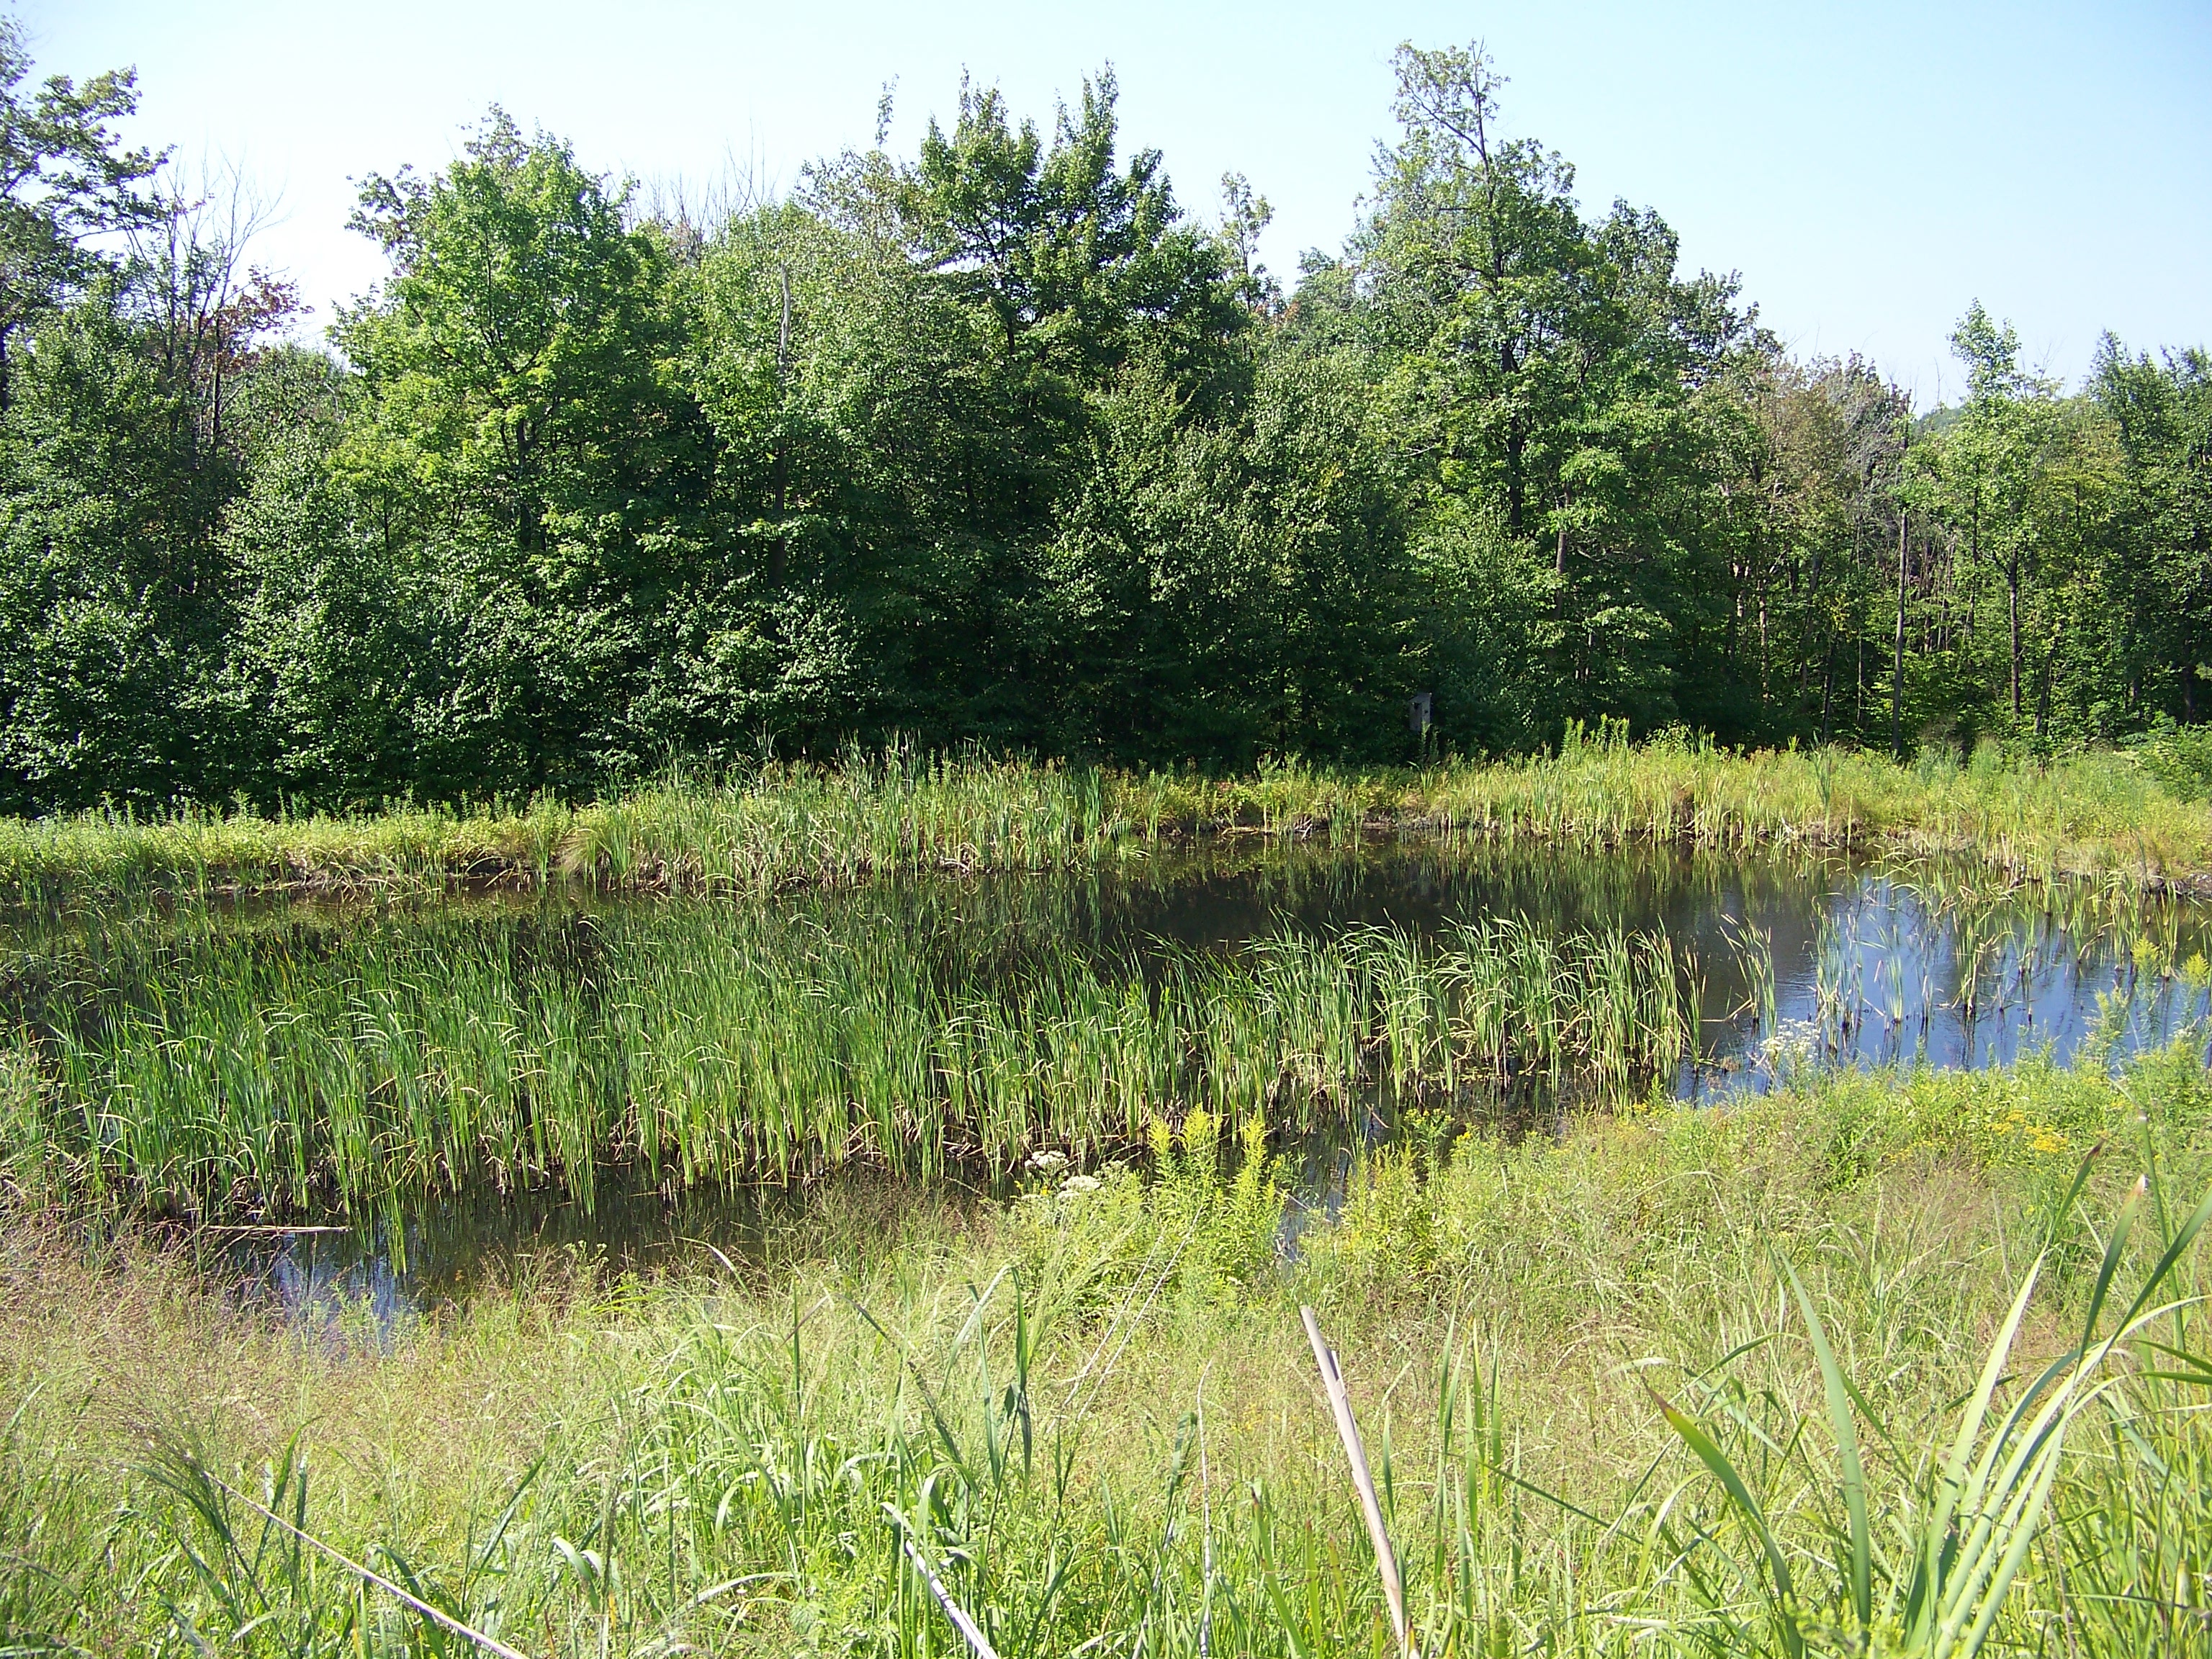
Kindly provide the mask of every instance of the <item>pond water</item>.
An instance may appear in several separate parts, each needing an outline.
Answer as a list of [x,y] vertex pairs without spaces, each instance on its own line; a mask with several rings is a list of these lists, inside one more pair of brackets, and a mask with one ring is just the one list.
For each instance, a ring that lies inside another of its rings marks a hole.
[[[2116,1065],[2142,1048],[2207,1036],[2208,907],[2091,885],[2008,887],[1978,869],[1791,856],[1730,859],[1662,848],[1601,855],[1523,847],[1241,849],[1232,845],[1054,878],[939,878],[752,900],[614,900],[588,894],[480,895],[396,905],[258,903],[174,914],[24,915],[0,929],[0,1021],[36,1033],[65,1032],[87,1054],[149,1010],[173,1023],[153,1066],[232,1066],[232,1091],[252,1086],[253,1056],[216,1054],[250,1016],[264,1044],[270,1000],[310,1018],[318,975],[377,975],[403,958],[415,981],[489,960],[507,964],[516,1008],[618,998],[610,960],[648,961],[694,949],[696,929],[769,925],[790,937],[872,941],[867,958],[923,985],[1017,985],[1073,957],[1105,971],[1157,976],[1194,959],[1235,959],[1263,938],[1339,939],[1374,927],[1440,939],[1461,924],[1510,916],[1553,936],[1619,928],[1663,933],[1676,950],[1697,1020],[1695,1050],[1661,1085],[1695,1099],[1770,1087],[1808,1066],[2000,1065],[2042,1050],[2065,1062],[2087,1050]],[[376,1206],[371,1221],[324,1217],[313,1231],[255,1222],[198,1230],[198,1243],[237,1283],[305,1318],[387,1331],[410,1310],[542,1253],[576,1249],[635,1267],[707,1248],[757,1260],[804,1220],[807,1187],[637,1179],[614,1170],[583,1200],[559,1189],[495,1191]],[[1389,1133],[1389,1091],[1378,1090],[1363,1111],[1286,1146],[1312,1199],[1340,1178],[1347,1143]],[[936,1180],[988,1191],[990,1171],[955,1163]],[[369,936],[386,942],[368,969],[345,954]],[[160,1085],[142,1073],[133,1099]]]

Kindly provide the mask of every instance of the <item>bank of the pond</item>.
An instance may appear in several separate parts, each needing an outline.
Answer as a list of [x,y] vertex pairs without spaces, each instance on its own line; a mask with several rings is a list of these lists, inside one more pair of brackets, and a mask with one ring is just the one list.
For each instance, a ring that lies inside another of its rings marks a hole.
[[846,883],[900,870],[1060,870],[1206,836],[1351,840],[1382,836],[1526,838],[1586,848],[1658,840],[1738,849],[1771,843],[1968,854],[2023,880],[2069,874],[2203,890],[2212,879],[2212,806],[2176,798],[2130,755],[2093,753],[2041,765],[1927,759],[1908,767],[1856,750],[1732,753],[1675,741],[1631,745],[1572,733],[1558,756],[1370,773],[1278,764],[1242,778],[1089,769],[966,756],[854,756],[835,767],[775,764],[712,785],[666,782],[586,806],[550,802],[460,812],[403,806],[341,817],[188,813],[157,821],[108,812],[0,823],[0,892],[21,901],[149,891],[364,890],[574,880],[608,890],[764,890],[795,884]]
[[[833,1195],[732,1271],[704,1248],[664,1279],[611,1279],[572,1252],[515,1261],[505,1280],[393,1329],[340,1310],[302,1325],[129,1240],[89,1256],[61,1224],[11,1214],[0,1249],[0,1629],[16,1650],[331,1654],[436,1646],[434,1629],[337,1556],[527,1654],[951,1653],[959,1648],[917,1557],[1006,1659],[1074,1653],[1311,1655],[1389,1650],[1381,1595],[1296,1310],[1310,1303],[1343,1357],[1424,1653],[1744,1654],[1858,1650],[1844,1477],[1807,1306],[1852,1385],[1878,1613],[1911,1574],[1936,1465],[2040,1254],[2017,1346],[1974,1449],[2092,1316],[2106,1240],[2122,1237],[2099,1335],[2134,1303],[2212,1176],[2212,1086],[2191,1054],[2149,1055],[2117,1078],[2034,1064],[1982,1074],[1838,1075],[1731,1106],[1587,1120],[1559,1143],[1469,1138],[1370,1154],[1335,1215],[1309,1218],[1293,1259],[1274,1250],[1283,1194],[1260,1163],[1217,1164],[1212,1127],[1161,1153],[1157,1181],[1044,1174],[1005,1206]],[[2118,1382],[2073,1424],[2042,1524],[1990,1625],[1990,1651],[2193,1656],[2212,1651],[2202,1540],[2212,1535],[2212,1370],[2197,1314],[2183,1307],[2142,1328],[2100,1375]],[[1770,1595],[1765,1541],[1662,1413],[1662,1401],[1705,1425],[1756,1500],[1795,1580],[1786,1632]],[[2212,1290],[2202,1245],[2180,1250],[2157,1300]]]

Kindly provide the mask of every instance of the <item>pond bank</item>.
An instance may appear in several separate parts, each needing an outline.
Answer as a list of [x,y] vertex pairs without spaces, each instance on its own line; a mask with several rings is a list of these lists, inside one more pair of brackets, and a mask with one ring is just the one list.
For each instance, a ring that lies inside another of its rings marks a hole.
[[0,893],[23,902],[147,893],[367,892],[574,883],[605,891],[756,891],[860,881],[896,872],[1069,870],[1214,837],[1353,843],[1373,836],[1521,840],[1589,848],[1660,842],[1736,850],[1768,844],[1970,855],[2017,880],[2087,876],[2154,890],[2212,892],[2212,805],[2176,799],[2128,755],[2090,753],[2036,768],[1932,761],[1905,767],[1858,750],[1727,753],[1681,742],[1627,743],[1573,734],[1558,756],[1363,773],[1282,764],[1240,778],[1093,769],[975,757],[855,756],[832,768],[781,763],[712,784],[669,781],[596,804],[455,810],[406,807],[342,816],[183,815],[158,822],[110,812],[0,823]]

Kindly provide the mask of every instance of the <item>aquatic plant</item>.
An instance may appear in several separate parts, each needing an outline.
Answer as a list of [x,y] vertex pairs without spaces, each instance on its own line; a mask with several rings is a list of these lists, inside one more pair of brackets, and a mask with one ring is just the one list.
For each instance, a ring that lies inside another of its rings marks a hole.
[[473,1186],[563,1185],[588,1203],[601,1168],[626,1164],[653,1186],[786,1180],[860,1161],[923,1176],[957,1162],[1004,1170],[1044,1145],[1088,1157],[1141,1139],[1149,1119],[1202,1110],[1292,1132],[1432,1097],[1468,1104],[1575,1082],[1601,1099],[1634,1097],[1680,1061],[1692,1027],[1680,964],[1663,937],[1612,932],[1554,936],[1523,922],[1494,920],[1425,942],[1403,929],[1363,929],[1322,939],[1283,931],[1234,954],[1179,951],[1097,959],[1048,935],[1004,961],[988,939],[915,933],[886,915],[682,903],[514,926],[459,915],[265,932],[209,924],[166,934],[94,930],[50,975],[70,983],[28,1009],[9,1045],[5,1157],[20,1187],[198,1214],[360,1206]]

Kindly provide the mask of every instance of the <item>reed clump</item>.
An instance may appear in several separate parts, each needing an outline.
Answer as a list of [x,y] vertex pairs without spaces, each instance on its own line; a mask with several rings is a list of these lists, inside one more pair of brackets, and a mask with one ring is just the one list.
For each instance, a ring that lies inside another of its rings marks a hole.
[[[507,1279],[403,1326],[289,1324],[128,1241],[89,1256],[47,1222],[18,1214],[0,1238],[0,1622],[23,1650],[199,1650],[301,1655],[471,1645],[341,1558],[490,1642],[532,1654],[953,1653],[949,1602],[1004,1659],[1073,1653],[1320,1655],[1389,1647],[1383,1598],[1296,1311],[1313,1304],[1341,1358],[1421,1653],[1714,1654],[2212,1653],[2203,1540],[2212,1536],[2212,1366],[2201,1322],[2212,1103],[2201,1061],[2178,1049],[2104,1072],[1823,1078],[1756,1101],[1579,1121],[1560,1141],[1458,1136],[1361,1155],[1343,1210],[1304,1216],[1292,1250],[1264,1243],[1278,1176],[1217,1119],[1165,1129],[1158,1176],[1040,1166],[1006,1204],[826,1214],[797,1253],[636,1282],[572,1255],[518,1262]],[[2126,1124],[2100,1153],[2017,1146],[1989,1126],[2005,1099],[2070,1125]]]
[[1003,1170],[1042,1147],[1085,1158],[1142,1141],[1150,1122],[1203,1110],[1235,1121],[1260,1112],[1283,1134],[1350,1123],[1379,1103],[1466,1104],[1573,1085],[1607,1099],[1631,1099],[1673,1071],[1695,1037],[1686,967],[1663,936],[1615,931],[1557,935],[1497,919],[1431,939],[1378,927],[1318,939],[1285,930],[1228,955],[1174,950],[1100,959],[1045,937],[1014,963],[957,933],[932,942],[877,912],[671,903],[520,927],[464,915],[251,927],[90,930],[17,991],[23,1017],[0,1053],[0,1155],[20,1190],[211,1218],[371,1207],[474,1188],[561,1187],[588,1203],[604,1169],[666,1188],[814,1176],[854,1163],[927,1177],[957,1164]]
[[153,819],[122,811],[0,823],[0,894],[23,902],[107,893],[423,890],[475,882],[532,887],[568,881],[608,891],[750,891],[855,882],[902,871],[1064,870],[1143,854],[1196,838],[1325,839],[1340,846],[1376,836],[1504,837],[1595,848],[1657,841],[1728,850],[1779,842],[1970,855],[2021,879],[2106,874],[2149,888],[2202,887],[2212,878],[2212,810],[2127,754],[2089,753],[2042,764],[1929,757],[1907,766],[1863,751],[1831,749],[1732,753],[1677,735],[1631,745],[1620,726],[1570,727],[1557,754],[1365,772],[1274,762],[1244,777],[1099,769],[997,757],[979,752],[850,751],[836,764],[772,763],[714,781],[676,775],[589,805],[539,800],[465,810],[396,804],[345,815],[185,812]]
[[1620,726],[1601,723],[1595,732],[1571,726],[1558,755],[1492,765],[1440,769],[1409,809],[1447,833],[1531,836],[1557,842],[1614,847],[1656,838],[1737,850],[1777,842],[1887,849],[1913,854],[1966,854],[2021,880],[2109,874],[2142,886],[2190,885],[2212,871],[2212,813],[2169,791],[2130,754],[2086,753],[2042,764],[2007,763],[1986,748],[1968,763],[1936,752],[1904,765],[1865,750],[1824,748],[1733,753],[1678,733],[1632,745]]

